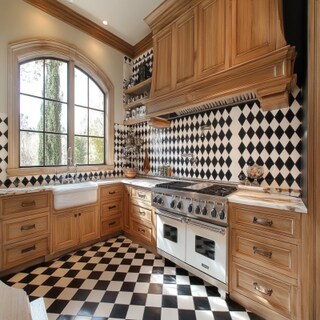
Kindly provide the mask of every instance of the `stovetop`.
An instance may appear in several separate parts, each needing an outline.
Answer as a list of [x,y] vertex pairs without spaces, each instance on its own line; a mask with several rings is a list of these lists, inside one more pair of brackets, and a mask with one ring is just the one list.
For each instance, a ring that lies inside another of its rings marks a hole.
[[230,194],[236,191],[238,189],[234,186],[229,185],[207,182],[195,182],[177,181],[172,182],[158,184],[154,187],[158,188],[174,190],[190,192],[195,192],[201,194],[212,195],[222,197],[228,196]]

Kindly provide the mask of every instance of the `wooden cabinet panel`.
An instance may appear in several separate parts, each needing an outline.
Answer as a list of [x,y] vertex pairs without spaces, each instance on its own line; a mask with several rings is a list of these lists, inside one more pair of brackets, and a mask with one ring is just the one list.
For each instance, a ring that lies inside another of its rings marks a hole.
[[72,210],[61,213],[53,215],[53,233],[52,237],[53,241],[53,252],[57,252],[71,248],[78,244],[78,231],[77,214]]
[[124,231],[130,233],[130,218],[129,209],[131,205],[130,194],[131,188],[128,186],[124,186],[124,190],[123,207],[123,215],[122,213],[123,221],[123,227]]
[[100,229],[99,224],[99,217],[98,208],[95,206],[92,206],[88,207],[82,208],[78,210],[77,211],[79,219],[79,239],[80,243],[84,243],[89,241],[94,240],[99,238],[99,233]]
[[10,197],[3,198],[1,202],[1,206],[0,215],[6,216],[14,214],[21,213],[25,216],[27,212],[32,211],[43,209],[48,209],[49,205],[49,194],[46,192],[35,193],[22,195],[17,195]]
[[108,219],[101,222],[101,235],[106,235],[116,233],[121,231],[121,217],[119,216],[115,216],[117,217],[112,217]]
[[179,87],[187,84],[195,80],[195,76],[196,44],[197,40],[196,35],[196,19],[197,21],[196,9],[192,9],[176,21],[173,28],[173,45],[172,60],[173,82],[175,87]]
[[287,275],[293,277],[297,277],[298,273],[298,247],[292,244],[263,237],[258,236],[258,235],[234,229],[231,234],[232,244],[232,255],[270,269]]
[[152,87],[152,95],[157,95],[162,94],[168,92],[172,89],[172,27],[168,26],[156,35],[155,34],[153,42],[154,46],[154,59],[153,68]]
[[232,19],[233,23],[232,30],[232,46],[233,50],[232,55],[232,65],[234,65],[254,59],[276,49],[276,19],[276,4],[274,0],[232,0]]
[[107,200],[108,201],[111,199],[120,199],[122,196],[123,188],[121,184],[114,184],[110,185],[101,187],[100,196],[100,200],[103,201]]
[[150,209],[148,209],[142,206],[137,205],[133,203],[131,209],[132,209],[131,213],[131,217],[137,220],[140,220],[148,223],[152,223],[152,210]]
[[113,215],[119,215],[121,214],[122,206],[122,202],[119,200],[114,200],[109,202],[101,204],[101,219],[106,219]]
[[132,188],[131,194],[132,198],[140,199],[141,200],[146,201],[150,206],[151,204],[151,191],[149,190],[138,188]]
[[227,67],[228,59],[226,58],[228,54],[228,47],[230,35],[230,24],[228,10],[228,2],[224,0],[208,0],[200,2],[199,6],[199,22],[198,51],[198,67],[199,77],[205,77],[223,70]]
[[149,227],[144,224],[140,223],[136,221],[132,220],[132,231],[137,237],[142,238],[145,242],[146,240],[149,244],[153,243],[152,228]]
[[12,245],[4,246],[3,249],[3,268],[9,268],[40,257],[47,255],[49,252],[49,245],[48,236],[44,237],[35,239],[25,242]]
[[248,269],[234,263],[232,266],[232,273],[235,275],[232,279],[233,290],[268,308],[280,314],[289,319],[296,319],[296,309],[295,305],[297,289],[294,285],[260,274],[251,269]]
[[300,216],[290,214],[284,211],[268,209],[264,209],[259,207],[249,206],[242,206],[238,205],[236,206],[232,206],[232,211],[233,213],[231,218],[233,223],[245,226],[250,229],[253,228],[265,232],[270,233],[276,236],[279,235],[285,236],[293,238],[296,237],[300,238]]
[[3,242],[6,243],[17,241],[43,234],[49,233],[49,214],[42,214],[40,215],[33,215],[26,218],[22,218],[6,220],[3,223]]

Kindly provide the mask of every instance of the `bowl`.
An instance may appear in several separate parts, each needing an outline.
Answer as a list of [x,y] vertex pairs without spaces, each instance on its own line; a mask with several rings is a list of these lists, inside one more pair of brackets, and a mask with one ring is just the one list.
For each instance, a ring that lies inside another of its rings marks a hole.
[[128,178],[132,178],[136,177],[136,176],[138,173],[138,169],[136,168],[123,168],[124,175]]

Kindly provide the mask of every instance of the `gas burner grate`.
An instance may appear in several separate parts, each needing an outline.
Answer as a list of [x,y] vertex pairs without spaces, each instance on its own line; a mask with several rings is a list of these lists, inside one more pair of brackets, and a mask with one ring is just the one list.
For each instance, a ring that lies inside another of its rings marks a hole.
[[194,184],[195,183],[180,181],[176,181],[178,182],[173,182],[157,184],[155,187],[166,189],[181,190],[185,190],[185,188]]
[[236,191],[237,189],[236,187],[230,186],[218,185],[214,185],[200,190],[198,192],[202,194],[206,194],[210,195],[221,196],[223,197],[228,195]]

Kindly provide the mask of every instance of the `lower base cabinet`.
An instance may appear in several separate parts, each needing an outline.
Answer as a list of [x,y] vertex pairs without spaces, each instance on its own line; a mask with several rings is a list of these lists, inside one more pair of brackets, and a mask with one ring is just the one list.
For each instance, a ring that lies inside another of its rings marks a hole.
[[59,211],[55,211],[53,215],[52,246],[52,252],[55,253],[61,251],[66,250],[81,244],[98,239],[100,236],[99,213],[97,205],[92,205],[90,206],[86,206]]
[[301,214],[283,210],[271,209],[254,206],[230,203],[229,208],[229,215],[231,222],[231,252],[229,274],[229,288],[231,299],[236,301],[248,309],[267,319],[288,320],[301,320],[301,286],[299,274],[301,267]]

